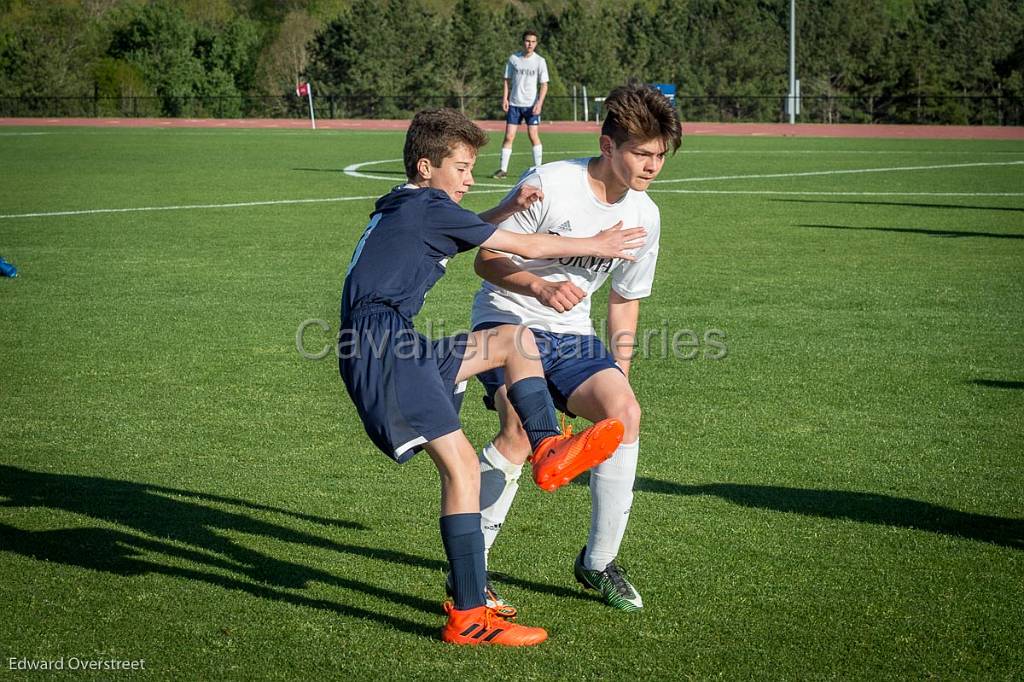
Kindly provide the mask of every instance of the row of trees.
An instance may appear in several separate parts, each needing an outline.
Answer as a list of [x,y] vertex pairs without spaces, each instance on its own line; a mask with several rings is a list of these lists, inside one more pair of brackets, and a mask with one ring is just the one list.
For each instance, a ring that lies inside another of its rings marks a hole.
[[[332,96],[335,116],[405,116],[430,103],[460,106],[474,116],[498,116],[503,60],[518,47],[523,28],[537,30],[551,71],[549,118],[572,116],[568,97],[574,84],[585,84],[593,96],[628,78],[677,84],[684,117],[777,120],[787,87],[789,0],[456,0],[176,0],[0,0],[0,99],[60,96],[92,98],[95,107],[121,109],[131,100],[138,114],[230,116],[264,114],[269,100],[284,113],[299,106],[291,93],[298,78],[311,78],[318,94]],[[1024,94],[1024,0],[798,0],[798,67],[808,120],[915,120],[945,122],[999,122],[997,110],[1019,105]]]

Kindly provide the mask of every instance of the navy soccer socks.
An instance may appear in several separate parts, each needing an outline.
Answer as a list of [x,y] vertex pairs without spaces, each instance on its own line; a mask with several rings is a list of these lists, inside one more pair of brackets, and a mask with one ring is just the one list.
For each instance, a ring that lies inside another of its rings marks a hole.
[[518,415],[531,444],[531,449],[535,449],[544,438],[561,434],[554,407],[545,379],[541,377],[528,377],[511,385],[507,392],[509,400]]
[[453,586],[454,607],[460,611],[479,607],[485,604],[486,571],[484,549],[484,539],[481,527],[481,515],[477,513],[460,513],[440,517],[440,527],[443,544],[450,567]]

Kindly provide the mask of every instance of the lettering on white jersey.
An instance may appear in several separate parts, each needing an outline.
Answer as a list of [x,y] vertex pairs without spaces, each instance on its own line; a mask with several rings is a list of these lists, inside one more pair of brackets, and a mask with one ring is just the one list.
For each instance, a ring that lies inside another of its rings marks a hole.
[[578,256],[576,257],[559,258],[558,263],[564,267],[579,268],[595,272],[610,273],[618,259],[612,259],[590,256]]
[[541,259],[524,259],[514,255],[509,257],[517,266],[549,281],[569,281],[588,295],[569,311],[560,313],[545,306],[534,297],[514,293],[484,281],[475,298],[472,316],[473,326],[484,323],[521,324],[558,333],[594,334],[594,326],[590,316],[592,297],[609,278],[617,294],[629,299],[645,298],[651,294],[659,247],[660,217],[657,207],[645,193],[631,191],[613,205],[597,200],[588,183],[588,157],[547,164],[529,172],[520,181],[542,188],[546,197],[530,209],[503,222],[499,228],[524,233],[538,232],[558,235],[566,239],[590,237],[619,222],[628,226],[643,226],[648,230],[645,244],[634,252],[635,261],[587,256]]

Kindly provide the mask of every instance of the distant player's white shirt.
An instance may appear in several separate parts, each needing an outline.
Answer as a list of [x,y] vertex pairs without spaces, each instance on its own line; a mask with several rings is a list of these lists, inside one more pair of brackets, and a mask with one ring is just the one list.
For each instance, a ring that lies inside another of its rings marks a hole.
[[511,106],[520,107],[532,107],[537,100],[539,85],[550,81],[545,59],[535,52],[527,59],[521,51],[510,56],[505,66],[504,77],[510,81],[510,88],[509,102]]
[[509,253],[509,258],[519,267],[549,281],[570,281],[587,293],[586,297],[570,311],[561,313],[543,305],[535,298],[513,293],[484,281],[474,300],[472,326],[490,322],[522,324],[551,332],[587,335],[595,333],[590,315],[591,297],[610,276],[613,290],[627,300],[650,296],[659,249],[660,211],[646,193],[629,190],[616,204],[605,204],[595,196],[589,185],[587,169],[589,158],[547,163],[529,172],[519,182],[542,188],[545,198],[498,225],[500,229],[523,233],[552,233],[567,239],[589,237],[622,221],[625,228],[641,226],[647,229],[645,245],[636,252],[637,261],[591,257],[527,260]]

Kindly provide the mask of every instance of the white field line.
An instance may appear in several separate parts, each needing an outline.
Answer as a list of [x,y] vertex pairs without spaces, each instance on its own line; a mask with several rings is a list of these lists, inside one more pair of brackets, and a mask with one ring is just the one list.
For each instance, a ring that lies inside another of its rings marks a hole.
[[[1022,165],[1023,160],[1009,161],[977,162],[971,163],[892,167],[863,169],[854,169],[768,174],[757,174],[656,180],[651,184],[659,184],[747,179],[763,179],[818,176],[928,170],[976,167]],[[368,161],[349,165],[344,168],[344,173],[352,177],[367,179],[395,181],[393,177],[384,177],[362,172],[361,168],[370,165],[389,163],[401,163],[403,159],[392,159],[388,160]],[[509,185],[500,185],[485,183],[477,183],[482,187],[506,187]]]
[[[366,166],[393,163],[404,164],[404,159],[388,159],[386,160],[374,160],[355,163],[345,167],[342,172],[351,177],[397,182],[396,177],[384,177],[360,170]],[[546,152],[550,156],[579,156],[592,154],[593,150],[588,151],[574,151]],[[504,184],[488,183],[476,183],[475,187],[499,187],[509,190],[513,185],[508,183]],[[500,153],[493,153],[480,154],[477,158],[494,157],[500,157]],[[512,156],[522,156],[531,152],[514,152]]]
[[[120,208],[110,208],[0,215],[0,220],[7,219],[69,216],[137,212],[156,211],[243,208],[259,206],[288,205],[336,202],[377,199],[376,195],[364,196],[323,198],[319,199],[293,199],[249,202]],[[790,173],[725,176],[663,180],[656,183],[697,182],[723,180],[780,178],[927,170],[958,168],[1022,165],[1024,161],[1008,161],[1004,162],[984,162],[957,164],[820,171]],[[352,164],[344,169],[346,174],[355,177],[395,181],[394,177],[383,178],[358,172],[360,167],[374,163],[396,163],[402,159],[393,159]],[[1021,196],[1015,193],[924,193],[904,192],[890,195],[895,196]],[[474,194],[506,192],[509,185],[478,183],[476,187],[489,187],[497,189],[475,191]],[[771,191],[748,191],[706,190],[699,193],[714,193],[779,194]],[[840,196],[847,193],[798,192],[791,194],[808,195],[822,194]],[[661,192],[694,193],[699,191],[657,189],[652,191]],[[852,195],[874,195],[885,196],[889,194],[856,193]]]
[[701,182],[725,180],[754,179],[785,178],[836,175],[878,173],[929,170],[978,167],[1022,165],[1024,161],[1018,160],[1016,161],[994,162],[982,162],[920,166],[885,167],[881,168],[833,170],[787,173],[739,175],[673,179],[653,181],[659,184],[693,182]]
[[90,209],[84,210],[0,215],[0,219],[52,217],[116,213],[158,211],[210,209],[241,208],[260,206],[286,205],[337,202],[361,200],[369,200],[378,199],[377,194],[372,196],[338,197],[315,199],[300,199],[278,200],[216,204],[203,204],[145,207]]
[[[360,170],[364,166],[389,163],[404,163],[403,159],[391,159],[383,160],[362,162],[348,165],[342,170],[348,176],[361,179],[379,180],[392,182],[396,184],[400,184],[403,178],[399,176],[382,176],[364,172]],[[512,185],[506,184],[505,185],[490,183],[476,183],[475,187],[504,187],[506,190],[511,189]]]
[[[830,156],[839,155],[912,155],[916,156],[935,155],[955,156],[964,154],[963,150],[809,150],[772,150],[768,152],[763,149],[747,149],[743,150],[731,149],[727,150],[705,149],[681,149],[677,154],[744,155],[757,155],[762,156],[769,152],[771,156],[782,155],[821,155],[826,154]],[[1005,150],[970,150],[969,155],[974,156],[999,155],[1019,155],[1021,151]]]
[[[0,220],[5,219],[73,216],[100,214],[184,210],[242,208],[265,206],[325,203],[379,199],[379,195],[368,195],[366,196],[338,197],[315,199],[278,200],[216,204],[202,204],[148,207],[112,208],[33,213],[0,215]],[[501,189],[474,191],[474,195],[506,192],[508,188]]]
[[929,197],[1024,197],[1024,192],[1017,193],[1009,192],[994,192],[990,193],[982,192],[855,192],[797,191],[753,190],[699,190],[677,189],[653,189],[648,192],[665,193],[714,195],[750,195],[815,196],[877,196],[912,197],[916,196]]

